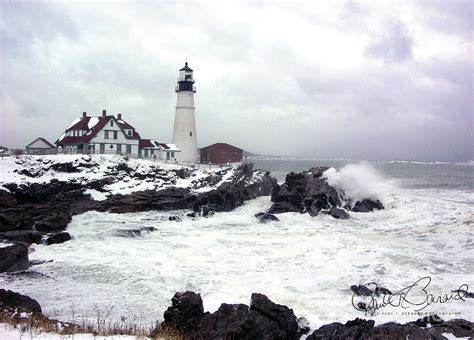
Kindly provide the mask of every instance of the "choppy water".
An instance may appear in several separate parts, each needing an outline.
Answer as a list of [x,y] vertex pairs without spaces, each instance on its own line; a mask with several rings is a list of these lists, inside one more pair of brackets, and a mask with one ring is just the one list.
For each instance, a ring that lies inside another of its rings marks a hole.
[[[113,305],[112,316],[133,315],[147,322],[160,319],[175,291],[190,289],[201,293],[207,310],[215,311],[221,303],[248,303],[252,292],[262,292],[276,302],[290,306],[298,316],[306,316],[314,328],[329,322],[365,316],[352,307],[350,285],[374,281],[394,291],[404,288],[425,275],[433,280],[428,290],[437,296],[465,284],[474,287],[474,220],[473,169],[472,165],[440,164],[378,163],[347,166],[334,180],[356,194],[362,190],[377,194],[384,202],[388,209],[372,213],[351,213],[352,219],[341,221],[328,216],[312,217],[293,213],[281,214],[279,222],[259,224],[253,215],[268,208],[271,203],[268,196],[254,200],[232,212],[217,214],[210,218],[172,222],[167,220],[168,214],[153,212],[120,215],[106,213],[90,212],[74,217],[68,229],[75,239],[63,244],[49,246],[35,245],[31,259],[52,261],[31,268],[38,273],[32,277],[1,275],[0,285],[29,295],[38,300],[48,314],[54,314],[56,309],[68,316],[73,305],[76,312],[93,318],[95,307],[106,309]],[[270,169],[281,179],[291,170],[298,171],[316,165],[345,166],[344,162],[266,160],[256,162],[257,167]],[[429,306],[425,312],[453,313],[443,318],[461,317],[474,320],[473,303],[471,299]],[[372,317],[378,322],[412,320],[418,316],[401,314],[412,309],[387,308],[389,315],[378,314]],[[117,237],[117,230],[152,226],[158,230],[138,238]],[[358,191],[359,183],[367,184]]]

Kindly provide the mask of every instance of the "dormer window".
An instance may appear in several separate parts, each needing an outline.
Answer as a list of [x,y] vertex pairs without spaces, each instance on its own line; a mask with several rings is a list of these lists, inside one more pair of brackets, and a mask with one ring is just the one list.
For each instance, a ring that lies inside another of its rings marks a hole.
[[131,136],[132,136],[132,130],[128,130],[128,135]]

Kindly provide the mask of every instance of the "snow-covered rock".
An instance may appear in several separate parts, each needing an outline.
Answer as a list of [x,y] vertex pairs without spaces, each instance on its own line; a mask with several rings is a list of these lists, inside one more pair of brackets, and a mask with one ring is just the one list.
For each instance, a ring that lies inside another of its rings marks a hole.
[[0,239],[5,239],[36,243],[49,239],[45,236],[63,231],[67,226],[72,216],[91,210],[106,211],[118,213],[158,210],[192,209],[196,216],[208,216],[214,212],[229,211],[241,205],[244,201],[264,195],[269,195],[276,184],[276,180],[268,172],[253,169],[253,164],[241,164],[231,167],[212,169],[202,169],[146,160],[130,159],[114,155],[51,155],[49,156],[24,156],[0,160]]

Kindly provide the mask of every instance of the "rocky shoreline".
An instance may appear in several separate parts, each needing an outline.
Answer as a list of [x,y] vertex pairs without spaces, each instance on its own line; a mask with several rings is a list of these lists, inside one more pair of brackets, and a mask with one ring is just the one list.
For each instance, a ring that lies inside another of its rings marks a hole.
[[[349,219],[352,212],[369,212],[385,208],[377,199],[369,197],[355,201],[346,195],[343,190],[330,186],[324,174],[329,168],[317,167],[298,173],[289,173],[280,186],[268,171],[254,170],[251,163],[211,172],[153,164],[144,170],[123,160],[115,161],[104,166],[95,160],[86,157],[70,161],[53,162],[39,158],[29,162],[28,167],[20,160],[14,176],[21,176],[22,181],[0,182],[0,272],[16,272],[25,270],[32,264],[28,260],[28,246],[33,243],[47,245],[69,241],[71,237],[66,229],[73,216],[92,210],[115,213],[127,213],[154,210],[169,211],[182,210],[187,218],[206,218],[217,212],[231,211],[249,200],[260,196],[271,195],[271,207],[255,215],[260,223],[270,223],[278,220],[277,214],[289,212],[308,214],[313,217],[325,214],[338,219]],[[324,325],[311,332],[307,320],[303,317],[297,317],[289,307],[277,304],[264,295],[256,293],[252,294],[249,305],[241,304],[222,304],[215,313],[205,312],[200,294],[188,291],[175,294],[170,307],[164,313],[162,322],[149,336],[158,335],[164,329],[171,329],[192,338],[221,339],[233,338],[252,339],[298,339],[305,335],[310,339],[383,339],[388,338],[445,339],[445,333],[460,337],[473,336],[473,323],[460,319],[445,321],[435,315],[404,324],[390,323],[375,326],[374,320],[354,319],[343,324],[338,322]],[[21,310],[41,315],[41,308],[36,301],[20,294],[0,289],[0,311],[15,313]],[[123,229],[121,237],[136,237],[153,229]],[[352,286],[354,293],[364,292],[360,286]],[[170,216],[170,220],[179,221],[183,216]],[[40,181],[44,176],[50,180]],[[382,294],[392,294],[387,290]]]
[[[147,336],[153,339],[167,333],[177,334],[184,339],[299,339],[304,335],[310,340],[337,339],[445,339],[455,337],[474,337],[474,323],[463,319],[454,319],[446,321],[434,314],[403,324],[391,322],[375,326],[375,321],[358,318],[348,321],[344,324],[339,322],[323,325],[311,332],[307,320],[303,317],[297,317],[289,307],[275,303],[263,294],[253,293],[248,306],[244,304],[222,304],[215,313],[205,312],[200,294],[190,291],[176,293],[171,300],[172,305],[163,313],[163,322],[157,324]],[[37,301],[26,296],[10,291],[0,289],[0,314],[5,320],[5,315],[9,315],[19,323],[22,319],[37,318],[61,325],[60,329],[67,334],[81,333],[82,328],[74,323],[51,320],[42,314],[41,307]]]
[[[353,203],[342,190],[330,186],[323,175],[328,168],[318,167],[299,173],[289,173],[283,185],[278,185],[276,179],[271,176],[269,171],[254,170],[252,162],[210,172],[182,167],[150,163],[144,170],[141,163],[129,164],[127,159],[119,158],[104,165],[90,157],[84,156],[69,161],[59,160],[53,161],[49,158],[17,159],[11,177],[18,182],[2,180],[0,188],[0,241],[5,242],[0,249],[0,272],[24,270],[28,268],[28,263],[26,247],[32,243],[49,245],[69,241],[71,237],[66,229],[73,216],[92,210],[115,213],[128,213],[155,210],[159,211],[188,210],[187,216],[193,218],[210,216],[214,213],[231,211],[240,206],[247,200],[270,195],[273,203],[267,212],[257,213],[256,218],[262,223],[279,220],[274,214],[289,212],[307,213],[313,216],[328,214],[338,219],[346,219],[350,217],[347,211],[366,212],[384,208],[380,201],[367,198]],[[127,190],[116,189],[123,183]],[[94,199],[99,194],[105,196],[101,199]],[[142,232],[132,230],[130,234]],[[151,189],[140,190],[143,186]]]
[[[48,245],[67,241],[72,238],[65,230],[74,215],[93,210],[116,213],[125,213],[158,210],[165,211],[187,209],[190,217],[207,217],[216,212],[231,211],[250,199],[269,194],[277,182],[267,171],[253,170],[253,164],[242,164],[238,166],[210,173],[194,181],[192,169],[184,168],[162,170],[159,166],[151,167],[148,172],[139,172],[131,168],[124,161],[113,165],[99,178],[62,181],[55,178],[43,183],[2,183],[4,188],[0,188],[0,239],[9,244],[0,248],[0,272],[22,270],[28,267],[24,247],[32,243]],[[88,158],[77,164],[72,162],[54,163],[33,171],[24,169],[17,172],[32,178],[36,178],[49,171],[69,174],[93,169],[99,166]],[[102,200],[95,200],[88,191],[102,193],[107,192],[106,187],[125,181],[131,180],[157,182],[158,190],[139,190],[124,194],[113,192]],[[188,187],[175,187],[177,180],[189,181]],[[200,191],[203,187],[208,190]]]

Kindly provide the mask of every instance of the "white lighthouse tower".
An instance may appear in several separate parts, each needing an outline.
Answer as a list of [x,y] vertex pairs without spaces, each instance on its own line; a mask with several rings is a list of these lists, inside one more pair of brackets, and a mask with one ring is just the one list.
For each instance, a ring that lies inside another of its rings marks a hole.
[[179,70],[179,75],[175,91],[177,94],[177,99],[172,142],[182,151],[176,154],[178,161],[196,163],[198,159],[196,129],[195,118],[194,95],[196,91],[194,84],[193,71],[186,62],[184,67]]

